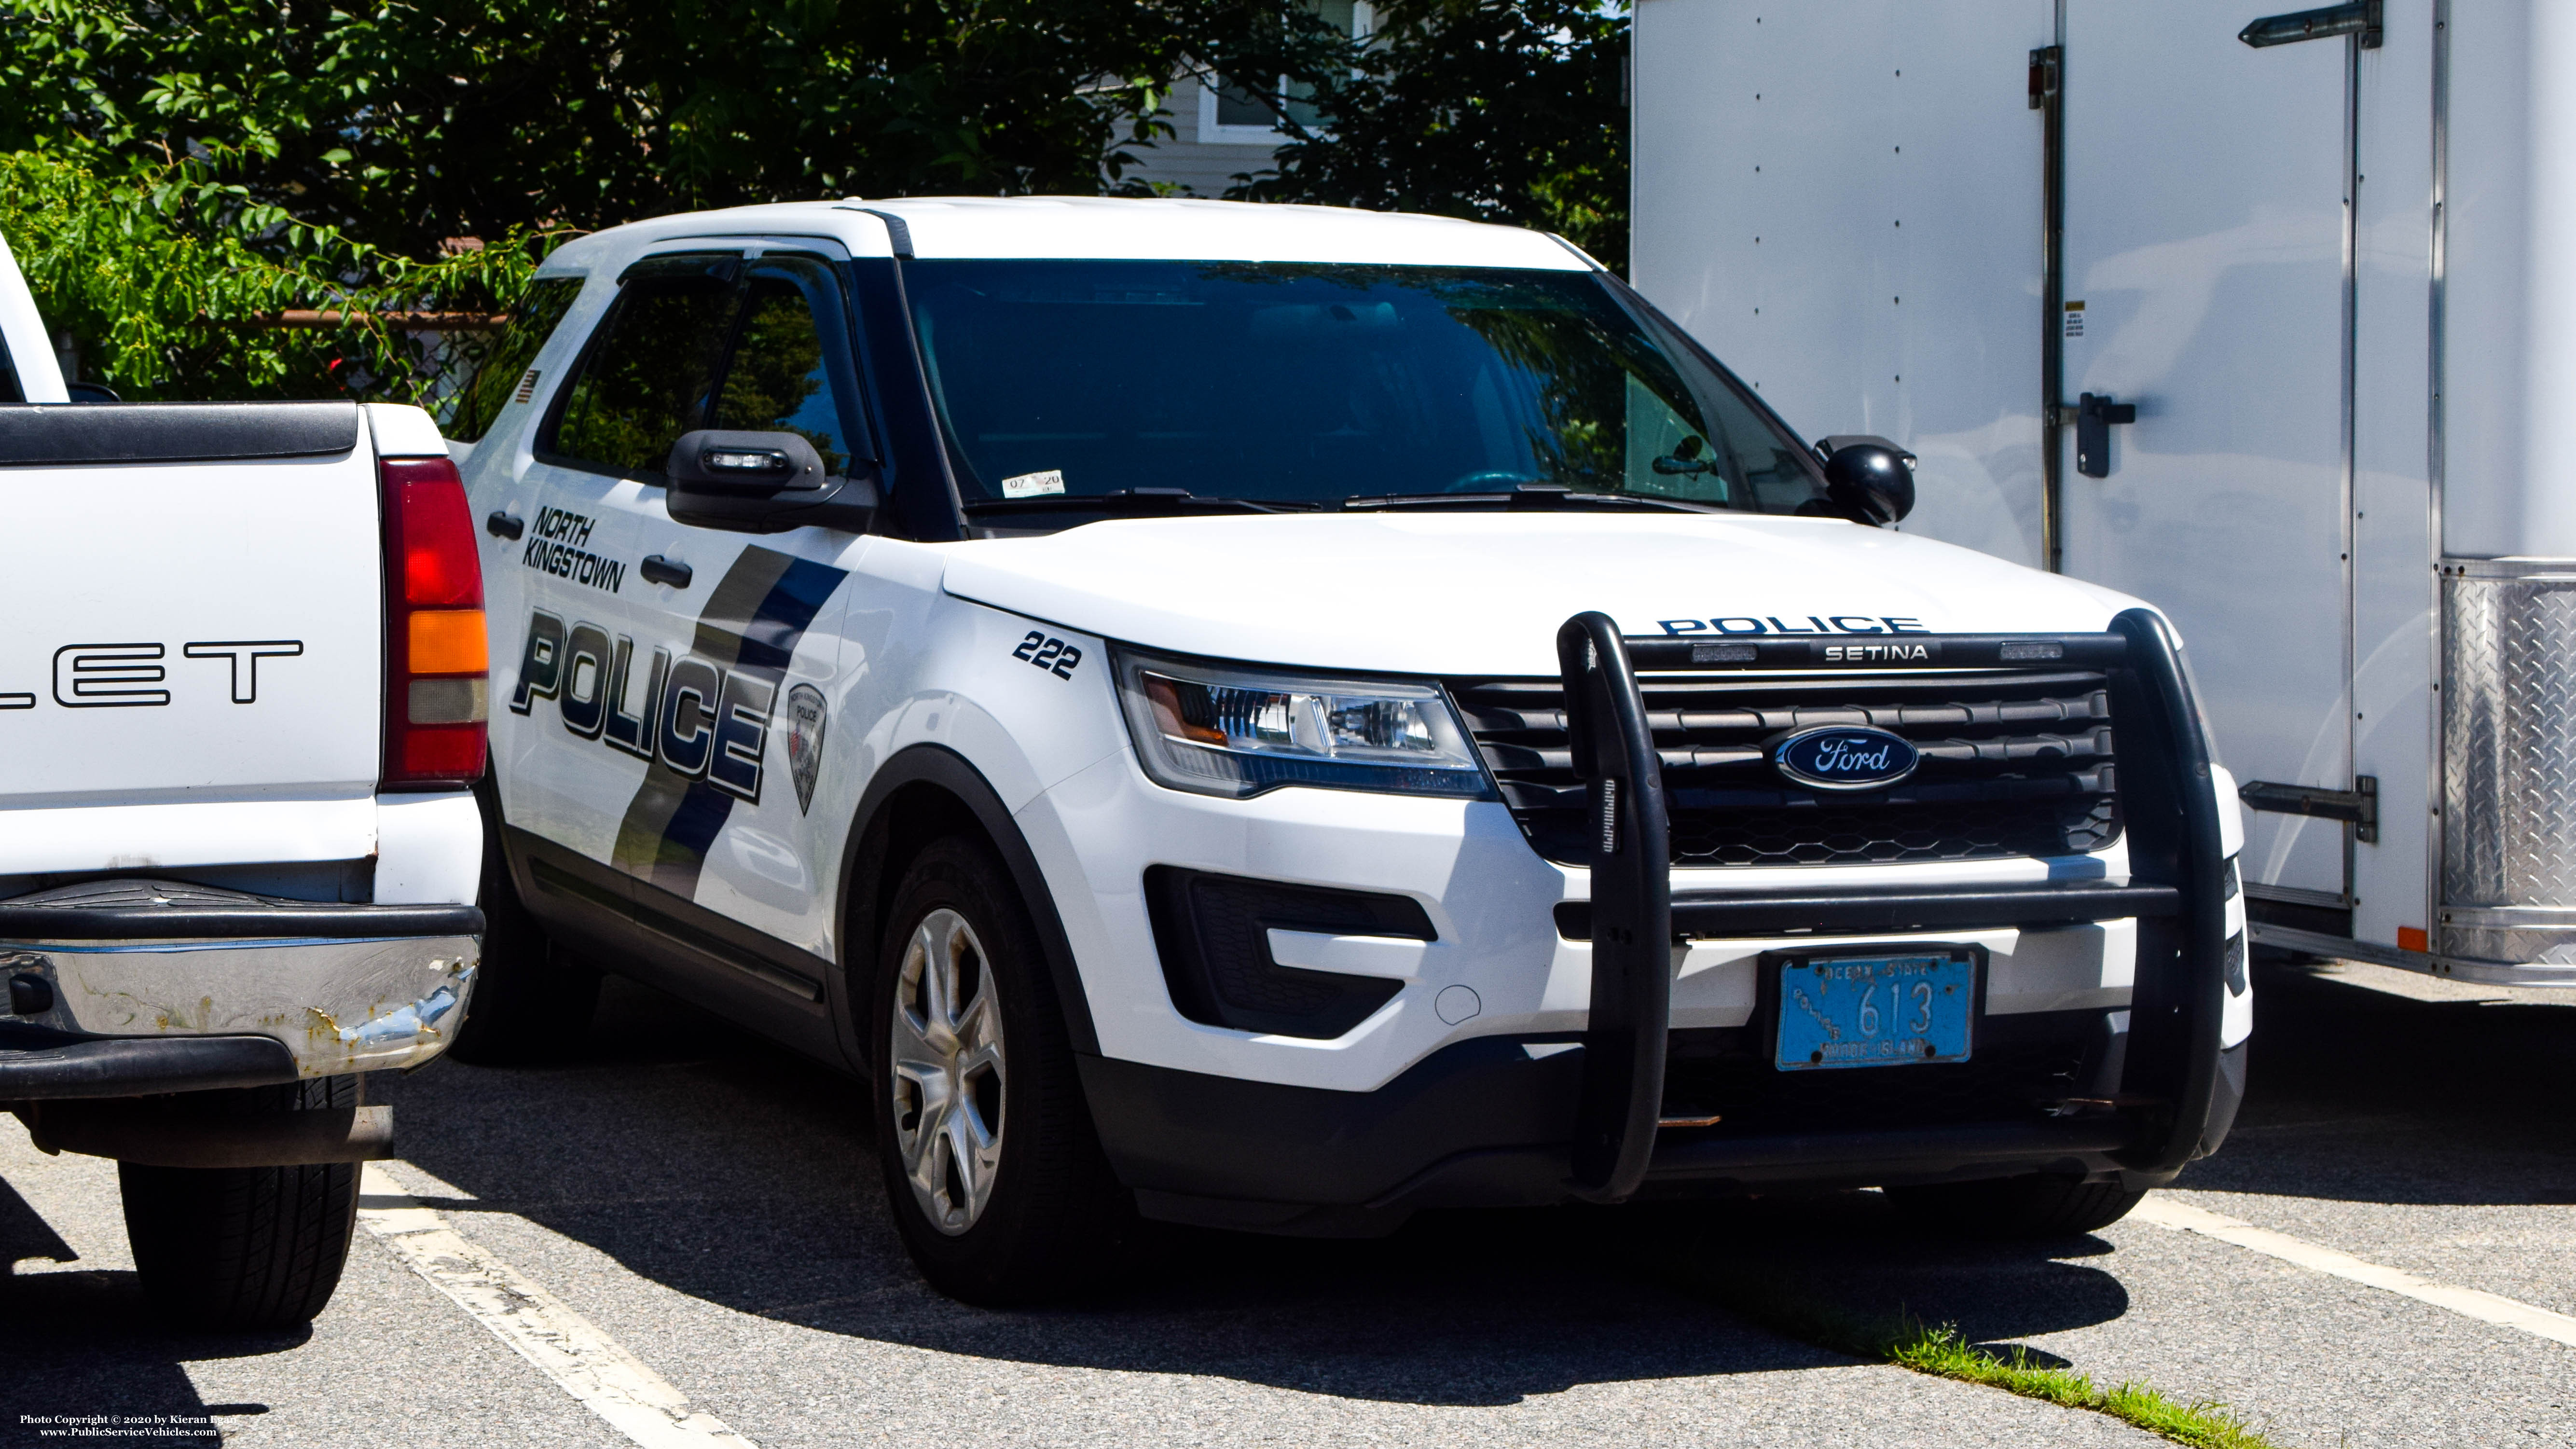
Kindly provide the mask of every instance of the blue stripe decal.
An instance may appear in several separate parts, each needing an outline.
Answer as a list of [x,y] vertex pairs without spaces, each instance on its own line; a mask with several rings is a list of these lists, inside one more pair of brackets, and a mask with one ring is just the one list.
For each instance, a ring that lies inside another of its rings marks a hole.
[[[782,683],[803,635],[847,575],[843,569],[748,546],[713,593],[698,622],[692,653],[724,667],[775,685]],[[736,797],[702,780],[685,780],[656,758],[628,813],[628,825],[615,863],[684,898],[694,899],[705,857],[729,819]],[[731,617],[741,585],[775,568],[776,578],[744,616]],[[652,831],[659,824],[658,839],[648,835],[634,844],[649,845],[649,858],[636,861],[626,847],[634,826]],[[668,815],[656,823],[650,817],[666,807]]]

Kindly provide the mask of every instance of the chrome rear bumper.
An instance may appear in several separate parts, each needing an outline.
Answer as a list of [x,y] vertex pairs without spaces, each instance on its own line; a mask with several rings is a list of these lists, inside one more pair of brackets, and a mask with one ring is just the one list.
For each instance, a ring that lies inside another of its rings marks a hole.
[[0,902],[0,977],[7,977],[9,1014],[0,1015],[0,1100],[117,1096],[410,1067],[436,1056],[461,1020],[479,957],[482,912],[467,906],[298,905],[241,897],[213,902],[203,889],[132,882],[142,903],[85,898]]

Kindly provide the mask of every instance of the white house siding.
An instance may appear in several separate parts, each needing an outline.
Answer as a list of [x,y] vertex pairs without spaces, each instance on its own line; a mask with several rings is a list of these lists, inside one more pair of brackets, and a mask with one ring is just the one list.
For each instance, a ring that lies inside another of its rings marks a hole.
[[1271,166],[1278,142],[1240,139],[1215,141],[1202,139],[1201,85],[1195,78],[1183,78],[1175,85],[1161,118],[1171,125],[1174,135],[1157,140],[1152,146],[1130,145],[1123,148],[1139,163],[1126,169],[1120,180],[1177,188],[1177,194],[1209,198],[1222,197],[1240,173],[1256,173]]

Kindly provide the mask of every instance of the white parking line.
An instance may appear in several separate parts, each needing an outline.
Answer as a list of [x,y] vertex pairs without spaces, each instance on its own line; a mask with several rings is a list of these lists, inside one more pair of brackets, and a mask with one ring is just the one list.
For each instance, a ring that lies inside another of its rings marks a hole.
[[686,1396],[597,1327],[523,1275],[459,1233],[435,1210],[422,1206],[376,1162],[365,1164],[360,1193],[384,1205],[360,1207],[358,1219],[405,1263],[615,1429],[645,1449],[758,1449],[708,1413],[689,1411]]
[[2202,1234],[2312,1270],[2405,1296],[2484,1322],[2516,1330],[2576,1348],[2576,1318],[2479,1290],[2446,1285],[2397,1269],[2383,1266],[2168,1198],[2150,1196],[2129,1213],[2130,1219],[2176,1230]]

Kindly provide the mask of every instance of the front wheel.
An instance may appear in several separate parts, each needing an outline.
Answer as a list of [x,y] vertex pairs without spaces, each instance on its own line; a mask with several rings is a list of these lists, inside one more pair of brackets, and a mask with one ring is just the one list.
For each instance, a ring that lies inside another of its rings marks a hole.
[[[201,1328],[236,1331],[289,1328],[308,1322],[326,1306],[341,1276],[354,1229],[359,1168],[355,1163],[239,1168],[180,1168],[119,1163],[123,1209],[137,1272],[147,1303],[164,1316]],[[220,1114],[260,1114],[352,1106],[357,1102],[356,1078],[346,1076],[207,1094],[189,1109]]]
[[897,894],[871,995],[876,1137],[891,1214],[920,1272],[939,1291],[964,1301],[995,1306],[1060,1296],[1088,1285],[1110,1266],[1132,1207],[1108,1168],[1088,1116],[1062,1011],[1032,925],[1007,872],[980,842],[955,837],[934,843],[916,858]]
[[1900,1211],[1927,1228],[1960,1236],[2000,1239],[2041,1239],[2091,1233],[2121,1219],[2143,1199],[2146,1189],[2128,1189],[2115,1182],[2089,1183],[2067,1178],[2032,1175],[1982,1181],[1887,1188],[1885,1193]]

